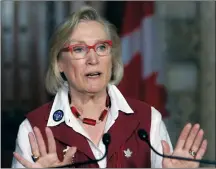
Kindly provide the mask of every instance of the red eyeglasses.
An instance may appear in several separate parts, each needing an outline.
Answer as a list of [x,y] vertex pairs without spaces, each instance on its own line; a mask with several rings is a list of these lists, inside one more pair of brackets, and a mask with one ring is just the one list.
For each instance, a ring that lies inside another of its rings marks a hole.
[[104,40],[106,41],[102,41],[98,42],[95,44],[91,46],[84,44],[77,44],[68,46],[62,49],[61,50],[61,51],[65,51],[66,52],[70,51],[72,55],[75,59],[78,59],[85,58],[86,54],[91,50],[89,49],[93,49],[97,54],[97,55],[101,56],[105,56],[110,54],[112,46],[112,41],[110,40]]

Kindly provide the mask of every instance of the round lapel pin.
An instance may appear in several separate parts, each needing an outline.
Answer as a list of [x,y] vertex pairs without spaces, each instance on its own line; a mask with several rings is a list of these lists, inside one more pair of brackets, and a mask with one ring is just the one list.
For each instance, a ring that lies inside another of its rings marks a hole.
[[64,114],[62,110],[58,110],[54,112],[53,116],[53,120],[57,122],[61,120],[62,119]]

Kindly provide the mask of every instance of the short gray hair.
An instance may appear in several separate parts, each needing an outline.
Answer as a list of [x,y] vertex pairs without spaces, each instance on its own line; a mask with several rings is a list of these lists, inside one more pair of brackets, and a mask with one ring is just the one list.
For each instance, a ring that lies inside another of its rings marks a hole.
[[81,20],[88,21],[96,21],[100,23],[104,26],[105,30],[108,34],[109,37],[112,41],[113,45],[111,53],[112,57],[112,73],[111,78],[109,83],[116,85],[120,82],[123,76],[124,66],[122,62],[121,53],[121,42],[116,30],[116,27],[100,16],[95,9],[89,6],[84,6],[79,10],[73,13],[68,18],[59,25],[51,38],[50,43],[50,49],[49,54],[50,60],[46,77],[46,79],[45,83],[47,91],[52,94],[56,94],[58,90],[65,82],[64,80],[61,76],[58,66],[58,62],[59,56],[60,51],[63,47],[68,41],[71,34]]

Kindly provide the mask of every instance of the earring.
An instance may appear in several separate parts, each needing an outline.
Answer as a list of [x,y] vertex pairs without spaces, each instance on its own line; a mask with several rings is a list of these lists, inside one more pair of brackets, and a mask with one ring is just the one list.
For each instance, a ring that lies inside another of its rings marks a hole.
[[66,81],[67,81],[67,79],[64,73],[65,72],[60,72],[60,74],[63,80]]

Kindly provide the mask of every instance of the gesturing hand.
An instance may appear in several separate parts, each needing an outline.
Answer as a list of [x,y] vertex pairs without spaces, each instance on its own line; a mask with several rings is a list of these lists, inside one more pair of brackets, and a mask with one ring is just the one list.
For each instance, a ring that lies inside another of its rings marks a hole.
[[[180,135],[175,148],[172,154],[170,152],[170,148],[167,142],[163,141],[162,140],[163,152],[164,154],[169,155],[185,157],[189,158],[202,159],[203,155],[205,154],[207,146],[207,140],[203,140],[204,131],[200,128],[199,124],[197,124],[192,127],[192,125],[191,124],[187,124],[182,131]],[[164,158],[162,163],[163,167],[168,168],[197,168],[200,164],[196,162],[185,161],[172,159]]]
[[64,157],[63,161],[60,161],[57,155],[56,148],[56,146],[53,134],[50,128],[46,127],[46,129],[45,129],[48,142],[48,151],[46,150],[46,146],[44,140],[40,131],[37,127],[34,127],[35,138],[33,134],[34,133],[29,133],[29,139],[31,147],[32,154],[39,157],[39,159],[34,163],[29,162],[29,161],[24,158],[19,154],[15,152],[14,151],[14,156],[24,167],[31,168],[42,168],[59,167],[65,165],[72,164],[73,162],[73,157],[76,151],[76,147],[70,147],[68,151],[66,153]]

